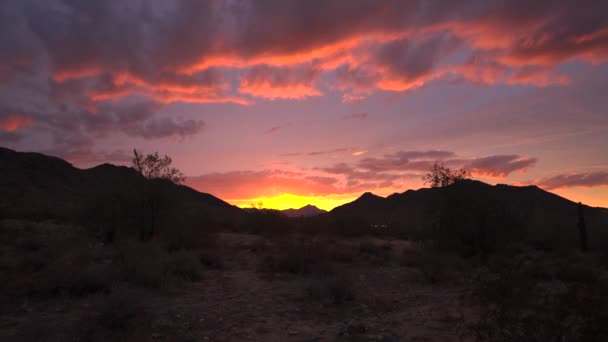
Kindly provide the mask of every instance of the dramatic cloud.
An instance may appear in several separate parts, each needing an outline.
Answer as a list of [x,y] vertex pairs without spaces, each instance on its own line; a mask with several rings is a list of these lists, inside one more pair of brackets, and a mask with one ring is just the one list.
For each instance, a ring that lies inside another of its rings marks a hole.
[[435,150],[431,150],[427,151],[403,151],[392,154],[386,155],[382,158],[365,158],[358,163],[358,167],[365,170],[377,172],[392,171],[424,171],[429,169],[436,161],[445,159],[456,155],[452,152]]
[[478,175],[503,178],[516,171],[523,171],[537,163],[537,158],[531,158],[521,157],[517,155],[497,155],[488,157],[476,158],[466,163],[464,167],[473,173]]
[[[402,180],[426,170],[437,160],[453,168],[467,167],[480,177],[506,177],[536,165],[536,159],[523,156],[525,148],[477,158],[463,157],[447,151],[407,151],[382,155],[388,151],[419,146],[454,146],[470,157],[498,145],[504,151],[509,137],[514,145],[534,140],[539,158],[545,158],[538,133],[562,137],[588,133],[599,135],[606,132],[605,74],[608,56],[608,1],[440,0],[330,0],[284,1],[277,0],[151,1],[4,0],[0,9],[0,142],[14,147],[33,149],[76,160],[93,161],[101,158],[124,159],[115,149],[123,144],[161,144],[173,153],[187,154],[195,174],[237,168],[241,160],[265,166],[264,156],[288,157],[295,166],[301,157],[307,170],[297,175],[252,171],[201,176],[204,182],[232,179],[237,186],[259,177],[266,192],[273,192],[271,184],[275,176],[284,189],[318,194],[355,189],[404,186]],[[171,146],[191,138],[206,146],[194,157],[192,150]],[[261,134],[277,133],[290,121],[295,129],[259,139]],[[590,146],[586,162],[601,154]],[[331,146],[351,146],[334,150]]]
[[563,174],[545,178],[535,182],[537,184],[541,187],[548,190],[573,187],[586,187],[603,186],[608,185],[608,172],[602,171],[597,171],[595,172],[583,173]]
[[516,155],[498,155],[471,159],[463,158],[456,158],[455,152],[431,150],[429,151],[404,151],[386,155],[382,158],[367,158],[363,159],[358,163],[357,167],[365,170],[377,172],[402,171],[427,171],[437,160],[450,167],[463,167],[468,170],[477,175],[482,176],[503,178],[516,171],[523,171],[532,166],[537,162],[537,158],[529,158]]
[[241,80],[239,92],[256,97],[260,97],[272,100],[277,98],[296,99],[301,99],[312,96],[318,96],[322,93],[313,86],[319,74],[319,70],[307,68],[301,69],[273,68],[266,66],[258,66],[249,70],[245,76]]
[[[59,0],[54,2],[12,1],[5,5],[0,15],[4,23],[1,28],[17,39],[0,39],[3,52],[0,75],[5,80],[13,78],[16,71],[45,64],[55,81],[61,83],[74,79],[86,79],[95,84],[87,90],[87,96],[94,101],[140,94],[161,102],[234,102],[248,105],[249,100],[235,93],[230,81],[238,81],[238,93],[269,99],[300,99],[323,94],[314,84],[322,72],[334,71],[339,84],[349,89],[344,100],[353,100],[372,90],[405,91],[419,87],[434,79],[456,74],[466,79],[479,78],[485,82],[523,83],[541,86],[567,82],[566,78],[555,74],[554,67],[567,61],[578,59],[593,63],[605,62],[608,49],[608,20],[598,14],[607,12],[608,5],[601,1],[590,2],[582,6],[577,1],[539,2],[532,5],[523,1],[457,1],[450,5],[440,1],[385,1],[357,0],[346,4],[340,0],[299,2],[269,1],[228,1],[196,2],[172,0],[164,2],[86,3]],[[462,59],[449,57],[456,53],[482,59],[483,63],[462,63]],[[247,70],[239,80],[232,79],[227,69]]]
[[161,118],[163,119],[150,120],[140,125],[136,125],[125,130],[128,134],[142,137],[146,139],[154,139],[170,137],[177,137],[182,138],[193,135],[201,131],[205,125],[203,121],[197,120],[176,121],[169,118]]

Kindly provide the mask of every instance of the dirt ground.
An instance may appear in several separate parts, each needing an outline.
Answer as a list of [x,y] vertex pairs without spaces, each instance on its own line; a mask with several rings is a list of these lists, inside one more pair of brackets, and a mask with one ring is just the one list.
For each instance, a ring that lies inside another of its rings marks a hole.
[[[442,268],[440,280],[438,270],[420,270],[423,263],[415,247],[406,241],[361,238],[344,240],[303,236],[270,238],[256,235],[223,233],[214,237],[214,242],[204,249],[196,275],[189,278],[163,276],[160,286],[140,286],[112,273],[103,273],[92,283],[102,286],[61,284],[81,269],[54,269],[56,253],[47,250],[47,245],[70,240],[68,228],[61,226],[11,222],[3,224],[2,267],[7,274],[16,274],[6,282],[21,284],[21,288],[5,285],[0,320],[0,334],[2,341],[94,341],[108,339],[130,341],[456,341],[462,326],[462,299],[465,287],[459,276],[458,264],[450,263],[455,269]],[[122,257],[115,246],[93,244],[87,246],[86,269],[98,264],[110,269],[119,269]],[[26,274],[26,256],[45,255],[37,269]],[[26,287],[37,288],[42,282],[44,291],[29,291]],[[156,256],[139,254],[140,261]],[[101,290],[78,291],[73,288],[92,288]],[[49,277],[45,270],[50,269],[56,277]],[[20,281],[24,277],[35,283]],[[29,234],[36,236],[27,243]],[[78,266],[84,256],[74,262]],[[187,253],[202,253],[196,249]]]

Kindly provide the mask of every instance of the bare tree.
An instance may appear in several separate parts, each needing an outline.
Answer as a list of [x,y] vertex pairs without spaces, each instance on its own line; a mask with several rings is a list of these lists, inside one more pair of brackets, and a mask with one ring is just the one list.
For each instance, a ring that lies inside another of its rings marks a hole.
[[435,162],[428,172],[422,177],[424,184],[428,184],[432,187],[444,187],[455,183],[464,179],[470,178],[471,176],[470,172],[462,168],[457,170],[453,170],[448,167],[444,166],[443,163]]
[[184,174],[179,170],[171,166],[173,160],[168,156],[166,155],[161,158],[157,152],[150,154],[144,155],[136,149],[133,150],[134,155],[132,159],[132,167],[143,175],[149,179],[165,179],[177,184],[182,183],[185,179]]
[[[142,193],[143,199],[140,214],[141,225],[139,229],[140,238],[143,242],[152,239],[158,227],[162,207],[166,204],[166,188],[157,182],[147,182]],[[167,155],[160,157],[158,152],[145,155],[136,149],[133,150],[132,166],[134,169],[150,180],[167,180],[178,185],[185,180],[184,174],[179,170],[171,166],[173,160]]]

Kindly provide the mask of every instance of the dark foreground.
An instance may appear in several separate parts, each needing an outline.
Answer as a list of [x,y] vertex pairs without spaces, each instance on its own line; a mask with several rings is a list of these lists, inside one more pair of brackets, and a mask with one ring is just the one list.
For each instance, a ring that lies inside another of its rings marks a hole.
[[179,234],[162,234],[147,243],[127,238],[104,244],[80,227],[58,223],[0,220],[0,269],[2,274],[0,312],[0,340],[9,341],[415,341],[607,341],[608,303],[606,256],[599,252],[580,253],[574,248],[553,250],[546,246],[521,245],[486,256],[461,256],[453,251],[403,240],[363,236],[342,238],[320,235],[257,235],[233,233],[201,234],[186,230]]

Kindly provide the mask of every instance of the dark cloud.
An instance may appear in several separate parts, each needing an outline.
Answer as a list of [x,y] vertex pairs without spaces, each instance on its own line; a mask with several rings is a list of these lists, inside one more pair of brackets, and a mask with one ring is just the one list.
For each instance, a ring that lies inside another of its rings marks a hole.
[[287,127],[291,126],[291,123],[287,123],[282,125],[274,126],[266,130],[263,134],[266,135],[275,133]]
[[298,152],[283,154],[280,156],[285,157],[306,156],[317,156],[333,154],[351,151],[354,149],[346,148],[335,148],[337,149],[326,150],[322,150],[306,152]]
[[551,190],[560,188],[577,187],[586,187],[603,186],[608,185],[608,172],[604,171],[596,171],[594,172],[582,173],[562,174],[542,179],[534,182],[544,189]]
[[464,167],[471,172],[484,176],[498,177],[503,178],[516,171],[523,171],[537,163],[537,159],[535,158],[522,157],[517,155],[498,155],[494,156],[476,158],[466,163]]
[[383,158],[366,158],[361,160],[357,166],[362,169],[376,172],[395,171],[423,171],[427,170],[433,165],[435,161],[446,159],[455,156],[454,152],[437,150],[429,150],[427,151],[403,151],[392,154],[385,155]]
[[155,139],[171,137],[185,138],[185,137],[194,135],[198,133],[205,127],[205,123],[200,120],[189,120],[179,121],[168,118],[165,118],[150,120],[139,125],[135,125],[125,129],[125,132],[130,135],[142,137],[146,139]]
[[365,120],[368,118],[368,114],[366,113],[358,113],[356,114],[352,114],[344,116],[343,117],[344,120]]
[[374,188],[384,188],[394,186],[396,180],[412,178],[412,174],[396,173],[389,173],[370,171],[362,171],[355,166],[350,165],[346,163],[339,163],[332,166],[317,168],[315,169],[330,174],[343,176],[346,182],[345,186],[351,192],[359,190]]

